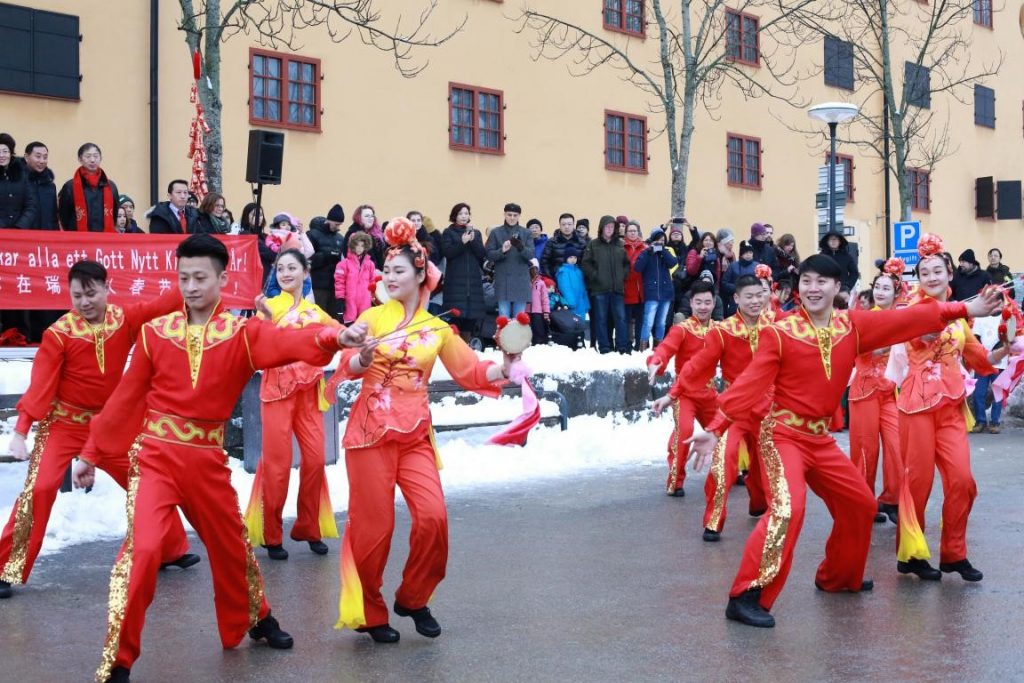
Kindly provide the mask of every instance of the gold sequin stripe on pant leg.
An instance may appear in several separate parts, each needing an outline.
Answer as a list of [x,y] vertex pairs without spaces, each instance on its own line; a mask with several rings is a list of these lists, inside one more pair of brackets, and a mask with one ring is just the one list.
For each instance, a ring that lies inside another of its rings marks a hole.
[[[264,600],[264,589],[259,567],[248,535],[248,531],[240,507],[236,490],[232,487],[235,498],[235,504],[240,523],[240,535],[246,551],[246,574],[250,628],[255,626],[259,620],[259,613]],[[224,450],[224,463],[227,468],[229,457]]]
[[40,422],[37,431],[29,461],[28,471],[24,487],[15,504],[15,517],[9,558],[0,575],[0,580],[12,584],[23,584],[23,576],[33,524],[33,492],[37,480],[42,454],[46,445],[54,418],[51,413]]
[[673,400],[671,404],[672,408],[673,428],[670,438],[669,449],[671,460],[668,483],[666,487],[669,495],[674,494],[677,486],[678,473],[679,469],[678,454],[678,430],[679,404],[678,400]]
[[731,483],[725,482],[725,470],[728,435],[731,430],[727,430],[719,441],[713,454],[712,458],[711,475],[714,479],[716,485],[711,514],[707,528],[714,530],[719,530],[724,503]]
[[128,453],[129,461],[128,483],[126,500],[127,528],[123,549],[112,570],[109,587],[108,620],[108,629],[99,667],[94,678],[98,683],[104,683],[109,677],[120,646],[120,639],[127,603],[133,554],[135,505],[139,482],[138,454],[142,444],[141,434],[135,441]]
[[786,535],[792,512],[791,499],[781,457],[774,444],[773,433],[775,421],[770,415],[762,421],[759,442],[761,448],[762,464],[768,483],[771,498],[766,533],[758,576],[751,584],[750,588],[762,588],[771,583],[779,573]]

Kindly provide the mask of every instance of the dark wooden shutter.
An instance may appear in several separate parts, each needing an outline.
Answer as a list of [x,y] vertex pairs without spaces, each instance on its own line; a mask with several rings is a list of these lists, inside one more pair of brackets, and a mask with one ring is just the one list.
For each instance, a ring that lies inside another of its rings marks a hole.
[[56,13],[0,3],[0,90],[77,100],[80,96],[79,21],[77,16]]
[[976,218],[990,218],[994,216],[994,177],[976,177]]
[[1022,184],[1020,180],[1013,181],[998,181],[997,186],[998,208],[998,218],[1001,220],[1020,220],[1022,217]]

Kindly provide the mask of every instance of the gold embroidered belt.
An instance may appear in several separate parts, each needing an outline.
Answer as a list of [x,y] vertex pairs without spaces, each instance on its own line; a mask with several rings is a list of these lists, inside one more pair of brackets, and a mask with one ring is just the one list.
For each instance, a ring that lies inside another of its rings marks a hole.
[[223,448],[225,426],[223,422],[217,422],[198,420],[160,412],[153,410],[148,410],[144,422],[143,436],[167,442],[206,448]]
[[776,424],[784,426],[799,432],[811,435],[828,435],[830,418],[823,418],[800,416],[789,410],[773,406],[771,415],[775,420]]
[[53,405],[52,414],[53,418],[57,421],[76,426],[87,426],[99,411],[82,408],[62,401],[56,400]]

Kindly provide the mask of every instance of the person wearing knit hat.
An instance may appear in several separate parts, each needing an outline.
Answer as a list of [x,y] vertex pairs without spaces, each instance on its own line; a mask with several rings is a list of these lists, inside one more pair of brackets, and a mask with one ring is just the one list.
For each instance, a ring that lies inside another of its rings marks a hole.
[[733,315],[737,309],[734,295],[736,291],[736,283],[740,277],[747,275],[754,276],[758,262],[754,259],[755,250],[752,242],[742,241],[739,247],[739,258],[730,265],[722,277],[719,290],[724,306],[724,313],[726,317]]
[[538,218],[531,218],[526,225],[533,239],[534,247],[534,258],[537,262],[539,266],[541,256],[548,240],[548,236],[543,233],[543,224]]
[[589,230],[590,226],[588,218],[579,218],[576,223],[576,232],[579,237],[586,241],[590,241]]
[[728,244],[733,243],[735,239],[732,231],[726,228],[718,230],[716,235],[719,245]]
[[[771,241],[771,233],[761,222],[756,222],[751,225],[750,236],[750,243],[754,250],[754,257],[755,261],[770,266],[774,275],[778,269],[778,261],[775,251],[774,246]],[[733,297],[724,297],[728,301]]]
[[721,270],[724,274],[728,268],[736,259],[736,254],[734,251],[735,238],[732,229],[724,228],[717,231],[718,249],[720,258]]
[[987,271],[981,268],[972,249],[967,249],[958,257],[959,265],[954,274],[951,285],[952,291],[951,300],[962,301],[977,295],[983,288],[991,283],[991,278]]
[[577,263],[582,254],[580,247],[575,242],[570,242],[564,246],[563,253],[564,261],[556,271],[556,279],[558,291],[562,299],[572,312],[582,320],[587,318],[587,314],[590,310],[590,299],[584,283],[584,276]]
[[627,226],[628,228],[629,221],[628,217],[624,215],[615,216],[616,229],[616,233],[620,239],[625,239]]
[[[598,235],[587,244],[581,262],[588,291],[593,298],[592,332],[600,353],[610,353],[613,349],[623,354],[629,353],[630,341],[625,311],[624,298],[625,284],[630,268],[630,264],[626,251],[616,233],[616,219],[609,214],[600,218]],[[614,327],[614,341],[609,332]]]
[[334,204],[327,213],[326,217],[318,216],[311,220],[307,236],[315,252],[310,263],[310,274],[313,290],[314,301],[319,307],[337,320],[341,319],[335,292],[335,272],[345,252],[345,240],[341,231],[344,226],[345,214],[343,207],[339,204]]

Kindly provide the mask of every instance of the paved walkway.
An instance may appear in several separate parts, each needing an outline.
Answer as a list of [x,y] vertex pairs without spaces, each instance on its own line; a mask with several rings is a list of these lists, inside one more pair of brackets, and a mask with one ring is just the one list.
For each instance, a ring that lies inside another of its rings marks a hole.
[[[700,541],[702,500],[696,480],[687,483],[688,498],[675,500],[660,494],[663,468],[650,466],[591,473],[572,479],[488,489],[450,499],[451,543],[450,573],[431,606],[446,631],[437,641],[417,636],[409,619],[393,620],[404,636],[397,646],[376,646],[365,636],[333,630],[337,599],[337,540],[325,559],[291,543],[292,558],[284,563],[262,562],[274,612],[298,643],[290,653],[244,644],[233,652],[219,650],[207,564],[162,576],[132,680],[144,682],[353,681],[497,682],[530,681],[1024,681],[1021,634],[1024,630],[1024,485],[1023,432],[1010,430],[1000,436],[971,436],[980,491],[970,528],[971,560],[987,574],[982,584],[969,584],[948,576],[936,585],[895,574],[893,525],[877,525],[868,569],[877,586],[871,595],[824,595],[813,588],[813,575],[829,527],[826,509],[814,498],[787,588],[773,610],[780,622],[775,630],[757,630],[725,621],[722,610],[748,529],[745,492],[733,491],[734,516],[728,520],[721,544]],[[103,542],[79,546],[41,560],[30,586],[0,604],[0,631],[3,635],[0,681],[90,681],[104,633],[107,577],[118,544]],[[403,506],[385,587],[390,597],[399,577],[409,523]],[[939,504],[929,507],[929,539],[936,539]]]

